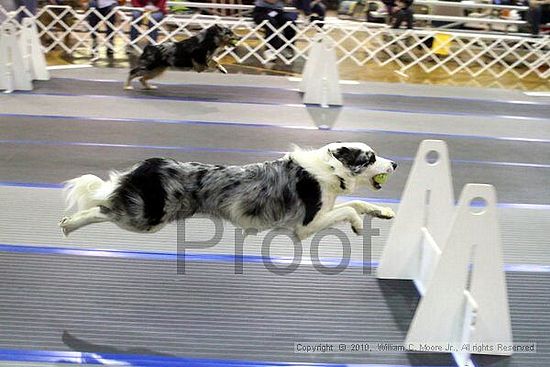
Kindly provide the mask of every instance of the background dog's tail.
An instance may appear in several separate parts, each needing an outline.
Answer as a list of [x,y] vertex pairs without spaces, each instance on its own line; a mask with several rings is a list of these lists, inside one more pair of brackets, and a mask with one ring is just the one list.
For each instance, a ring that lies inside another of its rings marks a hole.
[[66,201],[66,210],[68,210],[75,206],[76,206],[79,211],[88,209],[100,205],[108,206],[109,198],[113,192],[117,185],[118,179],[118,174],[112,173],[109,181],[105,181],[94,175],[88,174],[81,176],[65,182],[63,193]]

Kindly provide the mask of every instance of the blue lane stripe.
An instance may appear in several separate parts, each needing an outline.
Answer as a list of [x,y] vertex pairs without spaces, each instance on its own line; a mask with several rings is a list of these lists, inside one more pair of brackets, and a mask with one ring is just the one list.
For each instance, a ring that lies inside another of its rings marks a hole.
[[[465,164],[486,165],[508,167],[517,167],[540,168],[550,168],[550,164],[529,163],[521,162],[494,161],[481,161],[475,160],[455,159],[451,159],[451,163],[458,164]],[[388,156],[385,157],[398,162],[410,161],[414,161],[414,157]]]
[[[47,255],[67,255],[78,256],[101,257],[129,259],[137,260],[160,261],[177,261],[177,253],[132,251],[118,250],[85,249],[81,248],[59,247],[40,246],[26,245],[0,244],[0,252]],[[234,263],[237,256],[229,254],[205,254],[187,253],[185,256],[186,260],[200,262],[211,262]],[[243,255],[243,261],[247,263],[263,263],[263,257],[258,255]],[[277,258],[271,256],[270,260],[274,262],[284,263],[286,260],[277,261]]]
[[[86,364],[104,366],[115,366],[158,367],[273,367],[410,367],[402,365],[374,364],[338,364],[316,363],[272,362],[229,360],[192,358],[188,357],[173,357],[146,355],[112,354],[64,351],[29,350],[11,349],[0,349],[0,361],[47,363]],[[452,367],[450,366],[438,366],[441,367]]]
[[[287,153],[282,151],[256,149],[228,148],[196,147],[188,146],[162,146],[152,145],[130,144],[101,143],[91,142],[55,141],[13,139],[2,139],[0,144],[40,145],[61,146],[98,147],[143,149],[152,150],[171,150],[181,152],[198,152],[221,153],[250,154],[257,154],[271,156],[281,155]],[[451,160],[451,163],[460,164],[489,165],[489,166],[539,168],[546,169],[550,168],[550,164],[527,163],[521,162],[510,162],[467,160]],[[396,157],[388,156],[388,158],[398,162],[409,161],[413,161],[414,157]]]
[[[88,249],[81,248],[61,247],[39,246],[19,244],[0,244],[0,252],[46,255],[64,255],[115,258],[154,261],[171,261],[175,262],[178,258],[178,253],[116,250]],[[199,262],[235,263],[238,259],[236,255],[232,254],[187,253],[185,255],[185,261]],[[241,260],[245,263],[262,263],[266,261],[276,264],[288,264],[292,262],[294,258],[273,256],[267,257],[259,255],[243,255]],[[366,267],[376,267],[379,262],[364,262],[360,260],[350,260],[349,267],[357,268]],[[336,266],[340,264],[341,259],[327,258],[321,258],[320,261],[327,266]],[[312,259],[303,255],[301,264],[312,264]]]
[[318,130],[318,128],[314,126],[277,125],[266,123],[246,123],[234,121],[214,121],[178,119],[135,118],[94,117],[88,116],[77,116],[59,115],[37,114],[8,113],[0,113],[0,117],[23,117],[28,119],[35,118],[43,118],[55,120],[70,120],[93,121],[121,122],[124,123],[146,123],[183,125],[230,126],[258,128],[279,128],[283,129]]
[[[550,103],[546,103],[542,101],[503,100],[486,99],[476,98],[469,98],[460,96],[454,97],[427,96],[421,95],[393,94],[366,92],[343,92],[344,95],[356,95],[376,97],[387,97],[410,98],[422,98],[426,99],[453,102],[457,100],[472,102],[488,102],[505,105],[510,103],[515,104],[538,105],[550,105]],[[299,88],[289,88],[274,86],[270,86],[243,84],[232,84],[230,85],[218,84],[222,87],[234,87],[258,89],[271,89],[285,91],[299,91]],[[55,77],[55,79],[63,80],[90,81],[101,83],[111,83],[122,84],[124,81],[113,79],[80,78],[71,77]],[[162,81],[158,81],[155,83],[161,85],[184,86],[192,87],[195,86],[212,86],[212,84],[180,83]]]
[[0,141],[0,144],[40,145],[63,146],[101,147],[120,148],[132,148],[154,150],[171,150],[183,152],[207,152],[216,153],[259,154],[273,155],[278,154],[282,154],[285,152],[253,149],[222,148],[202,147],[176,146],[139,145],[141,144],[123,144],[107,143],[85,142],[57,141],[31,140],[14,140],[5,139]]
[[[0,187],[11,187],[34,188],[63,189],[63,183],[53,183],[31,182],[4,181],[0,181]],[[498,208],[520,209],[543,210],[550,210],[550,204],[538,204],[516,203],[497,203]],[[345,201],[354,200],[365,200],[373,203],[390,204],[399,204],[401,200],[392,198],[376,198],[352,196],[344,196],[345,195],[338,197]]]
[[0,113],[0,117],[22,117],[30,119],[35,118],[43,118],[55,120],[100,121],[127,123],[144,123],[165,124],[188,125],[211,126],[228,126],[246,128],[263,128],[286,129],[311,130],[318,130],[340,132],[354,132],[393,135],[405,135],[429,138],[466,139],[471,140],[491,140],[521,142],[550,143],[550,139],[526,138],[508,137],[488,136],[464,134],[439,133],[399,130],[388,130],[361,128],[340,128],[336,127],[332,128],[322,129],[312,126],[277,125],[266,123],[245,123],[233,121],[215,121],[193,120],[160,119],[140,118],[118,118],[104,117],[78,116],[35,114]]
[[0,187],[12,187],[35,188],[39,188],[58,189],[62,189],[64,184],[60,183],[54,183],[32,182],[27,182],[5,181],[0,181]]
[[[18,244],[0,244],[0,252],[27,254],[50,255],[63,255],[97,257],[117,258],[126,259],[152,261],[177,261],[178,257],[177,253],[115,250],[89,249],[80,248],[60,247],[39,246]],[[233,254],[185,253],[185,260],[193,262],[202,262],[235,263],[239,258]],[[504,271],[511,273],[517,272],[538,273],[550,273],[550,265],[532,264],[504,264]],[[257,264],[265,261],[277,264],[290,264],[294,259],[290,257],[275,257],[277,256],[266,257],[258,255],[243,255],[242,258],[243,263],[253,263]],[[350,260],[348,267],[353,268],[377,268],[379,261],[364,262],[361,260]],[[340,264],[341,258],[320,258],[321,263],[326,266],[336,266]],[[312,258],[306,256],[302,256],[301,265],[313,264]]]

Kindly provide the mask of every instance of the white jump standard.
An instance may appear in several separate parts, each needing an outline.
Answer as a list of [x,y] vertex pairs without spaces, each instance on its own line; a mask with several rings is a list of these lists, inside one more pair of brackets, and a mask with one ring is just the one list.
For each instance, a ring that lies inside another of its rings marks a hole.
[[15,22],[5,22],[0,27],[0,90],[4,90],[7,94],[15,90],[33,90],[32,80],[49,80],[49,74],[46,67],[46,63],[38,35],[34,20],[28,18],[24,18],[21,25]]
[[[454,203],[451,172],[446,144],[442,141],[426,140],[421,143],[405,187],[401,203],[389,235],[379,266],[377,276],[386,279],[412,279],[422,297],[408,331],[404,346],[411,350],[423,350],[425,345],[452,345],[457,348],[451,351],[459,367],[473,367],[468,346],[477,345],[512,344],[512,335],[500,234],[496,211],[496,193],[493,186],[482,184],[466,184],[455,209]],[[475,354],[512,355],[510,350],[476,350]],[[430,151],[438,154],[437,160],[429,162],[427,158]],[[475,207],[479,202],[486,203],[482,208]]]

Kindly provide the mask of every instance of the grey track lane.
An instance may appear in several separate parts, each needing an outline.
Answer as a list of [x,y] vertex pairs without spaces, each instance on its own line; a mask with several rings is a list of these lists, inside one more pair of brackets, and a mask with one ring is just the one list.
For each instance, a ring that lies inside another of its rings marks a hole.
[[[219,164],[243,164],[277,158],[290,148],[290,142],[307,147],[317,147],[333,141],[364,141],[376,149],[378,153],[396,159],[401,166],[384,191],[374,194],[364,189],[357,194],[386,198],[398,198],[403,189],[415,152],[421,140],[431,136],[391,135],[380,133],[283,129],[272,127],[256,127],[221,125],[136,123],[104,120],[98,121],[33,117],[10,117],[0,116],[0,126],[2,130],[2,140],[40,141],[45,144],[24,144],[6,143],[0,144],[0,160],[3,164],[2,180],[45,182],[60,182],[80,174],[82,169],[104,175],[111,169],[125,169],[139,160],[152,156],[168,156],[184,161],[200,161]],[[533,142],[514,142],[485,139],[448,138],[450,157],[458,162],[453,165],[453,170],[456,196],[465,183],[472,182],[489,183],[496,185],[500,202],[541,204],[550,202],[550,189],[546,183],[550,174],[550,168],[490,165],[482,162],[546,164],[550,144]],[[85,146],[70,146],[72,142],[107,144],[127,144],[131,147]],[[223,151],[223,149],[244,150],[240,152]],[[174,149],[162,149],[162,147],[174,147]],[[469,162],[481,159],[480,163]],[[401,156],[410,160],[400,160]]]
[[[404,83],[364,82],[346,82],[341,84],[342,92],[347,93],[378,94],[385,94],[432,97],[443,97],[463,99],[533,102],[550,104],[550,96],[530,96],[519,90],[492,88],[460,87]],[[189,84],[243,86],[251,86],[256,87],[260,85],[269,88],[297,89],[297,80],[278,76],[239,74],[223,74],[215,72],[198,73],[192,72],[185,72],[168,70],[155,80],[159,83],[168,84]],[[50,70],[52,77],[91,80],[125,81],[128,74],[128,69],[122,68],[86,68]]]
[[[66,95],[92,95],[115,96],[149,99],[153,98],[191,101],[266,104],[302,104],[300,92],[290,90],[255,87],[226,86],[214,85],[161,85],[159,89],[153,91],[133,90],[121,93],[122,83],[118,82],[102,82],[82,80],[68,80],[60,78],[54,78],[45,82],[39,81],[35,82],[35,89],[30,93],[43,94]],[[344,102],[346,106],[373,110],[418,113],[434,113],[446,115],[463,115],[506,116],[526,118],[550,118],[550,104],[510,103],[505,103],[497,101],[461,100],[449,98],[404,96],[373,94],[369,95],[353,94],[344,94]]]
[[[344,131],[284,129],[273,126],[254,126],[223,124],[217,125],[194,123],[166,123],[118,121],[109,119],[97,120],[32,116],[0,116],[1,140],[21,139],[26,140],[77,142],[88,142],[166,146],[183,146],[213,148],[225,148],[269,152],[287,152],[292,143],[306,147],[317,147],[335,141],[363,141],[375,148],[381,155],[391,155],[395,157],[413,157],[421,140],[438,137],[428,133],[421,135],[361,131],[348,132]],[[540,142],[506,141],[495,139],[478,139],[448,136],[445,140],[449,147],[451,159],[538,164],[549,164],[550,144]]]
[[[207,218],[194,218],[185,222],[185,233],[177,232],[178,224],[172,224],[157,233],[145,235],[121,230],[113,224],[105,223],[94,225],[73,233],[66,239],[56,224],[64,214],[64,206],[60,188],[0,187],[0,206],[8,209],[0,212],[0,244],[18,244],[34,246],[117,250],[171,253],[176,252],[178,239],[199,246],[188,249],[192,253],[227,254],[232,252],[235,247],[235,232],[239,230],[225,221],[219,244],[211,247],[198,244],[211,238],[213,223]],[[550,267],[550,253],[547,249],[548,240],[547,229],[550,222],[550,210],[507,208],[497,208],[497,214],[500,221],[504,260],[506,264],[538,264]],[[368,240],[354,234],[351,230],[349,224],[341,223],[334,227],[346,234],[351,246],[350,258],[355,261],[362,261],[366,254],[367,260],[379,261],[392,221],[372,219],[371,226],[380,230],[380,234]],[[271,256],[287,258],[294,256],[294,247],[288,238],[279,235],[269,242]],[[330,236],[321,241],[319,252],[321,258],[340,259],[342,255],[342,244]],[[266,231],[254,236],[247,236],[243,246],[243,254],[261,256],[265,237],[270,232]],[[311,238],[302,243],[304,258],[311,257]],[[365,223],[365,236],[372,234],[368,223]],[[396,210],[397,204],[385,204]],[[528,222],[528,231],[524,229]]]
[[[60,338],[66,330],[86,343],[71,344],[72,348],[80,348],[95,352],[148,350],[152,354],[193,357],[265,361],[371,363],[452,366],[448,355],[393,353],[306,355],[293,353],[294,342],[327,340],[402,342],[419,299],[410,281],[377,281],[370,276],[365,276],[360,269],[349,269],[336,276],[321,276],[312,269],[304,267],[286,276],[273,275],[260,265],[246,264],[242,275],[233,275],[233,264],[200,262],[186,263],[186,275],[176,275],[174,262],[144,261],[68,256],[30,255],[0,253],[0,273],[4,281],[0,284],[2,302],[0,348],[68,350]],[[518,354],[506,359],[506,366],[547,366],[550,355],[548,331],[550,320],[544,297],[539,292],[550,285],[550,276],[517,273],[508,275],[512,319],[516,342],[538,341],[537,354]],[[495,365],[499,358],[488,358],[481,366]],[[529,296],[528,304],[522,300]]]
[[[319,112],[318,108],[311,110],[300,105],[245,105],[232,103],[175,101],[158,99],[152,100],[122,98],[107,96],[86,97],[80,96],[62,96],[27,94],[0,95],[0,111],[8,116],[18,115],[29,116],[43,115],[64,117],[69,116],[102,119],[144,120],[148,122],[159,120],[174,123],[184,120],[233,124],[233,126],[242,125],[290,127],[313,130],[320,119],[312,115],[312,111]],[[517,138],[532,141],[550,141],[550,131],[548,127],[548,119],[527,119],[490,116],[474,116],[427,114],[414,114],[399,112],[389,112],[355,109],[349,109],[345,107],[340,110],[330,109],[324,116],[334,119],[333,123],[336,130],[377,130],[415,134],[436,133],[445,135],[458,134],[465,137],[473,136],[481,138],[488,137],[515,141]]]
[[[198,161],[219,164],[246,164],[275,158],[282,155],[275,154],[216,152],[180,152],[172,150],[160,149],[92,147],[43,145],[0,144],[0,152],[2,164],[2,180],[25,182],[41,182],[58,183],[85,173],[94,173],[106,178],[111,169],[124,170],[140,160],[153,156],[170,157],[184,161]],[[549,188],[547,184],[550,168],[508,167],[488,166],[466,163],[453,165],[453,181],[457,198],[464,184],[471,182],[495,184],[499,202],[533,204],[550,204]],[[365,188],[358,190],[354,195],[380,198],[399,199],[404,186],[411,166],[411,161],[399,162],[400,166],[397,172],[381,191],[375,193]]]

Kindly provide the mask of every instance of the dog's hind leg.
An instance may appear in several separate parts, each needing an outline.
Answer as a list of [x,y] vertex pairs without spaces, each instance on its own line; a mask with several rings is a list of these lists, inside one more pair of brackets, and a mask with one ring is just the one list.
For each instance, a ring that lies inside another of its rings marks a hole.
[[110,221],[112,220],[108,214],[110,210],[105,207],[97,206],[90,209],[80,211],[69,217],[64,217],[59,223],[64,235],[67,236],[72,232],[84,226],[94,223],[98,223]]
[[153,79],[152,78],[148,78],[145,76],[144,76],[139,79],[139,80],[143,86],[145,90],[154,90],[158,88],[159,87],[149,84],[148,81],[149,79]]
[[139,76],[139,74],[140,68],[135,68],[130,71],[124,86],[125,91],[126,90],[132,90],[133,88],[133,86],[131,84],[132,80]]
[[150,80],[162,74],[166,69],[166,67],[159,67],[152,70],[148,70],[146,73],[142,74],[141,78],[139,79],[144,88],[148,90],[153,90],[158,88],[148,83],[148,80]]
[[194,70],[199,73],[204,71],[208,69],[209,65],[206,63],[197,62],[197,61],[193,59],[192,61],[193,69]]
[[[143,79],[150,79],[156,76],[161,73],[155,73],[155,71],[148,70],[148,69],[143,66],[137,66],[131,70],[124,86],[124,89],[128,90],[132,90],[133,88],[131,84],[132,80],[136,78],[140,78],[140,81],[143,85]],[[151,87],[146,89],[156,89],[151,86],[149,86]]]

